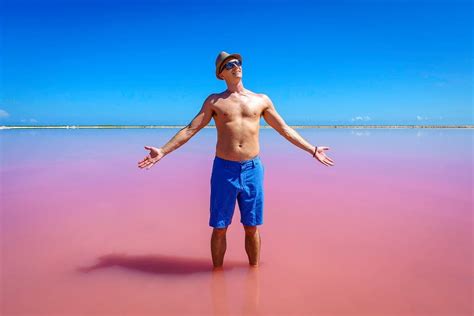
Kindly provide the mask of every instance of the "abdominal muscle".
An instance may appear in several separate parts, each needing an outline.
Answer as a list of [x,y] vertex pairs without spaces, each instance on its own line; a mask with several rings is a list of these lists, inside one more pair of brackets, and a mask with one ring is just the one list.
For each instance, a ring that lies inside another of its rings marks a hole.
[[216,125],[218,137],[216,148],[216,156],[223,159],[234,161],[240,161],[252,159],[259,154],[259,120],[249,120],[242,119],[229,122],[221,123],[216,121]]

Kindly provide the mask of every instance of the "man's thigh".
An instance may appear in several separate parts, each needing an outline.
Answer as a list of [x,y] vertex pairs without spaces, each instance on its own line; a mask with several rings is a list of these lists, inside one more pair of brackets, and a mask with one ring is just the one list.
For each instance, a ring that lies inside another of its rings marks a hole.
[[241,215],[241,223],[247,226],[263,225],[264,197],[264,167],[261,160],[257,160],[254,168],[247,170],[243,175],[243,190],[238,194],[237,199]]
[[214,165],[212,170],[211,181],[210,208],[209,226],[216,228],[221,228],[226,227],[231,224],[236,202],[237,196],[239,189],[239,175],[231,170],[222,167],[218,165]]

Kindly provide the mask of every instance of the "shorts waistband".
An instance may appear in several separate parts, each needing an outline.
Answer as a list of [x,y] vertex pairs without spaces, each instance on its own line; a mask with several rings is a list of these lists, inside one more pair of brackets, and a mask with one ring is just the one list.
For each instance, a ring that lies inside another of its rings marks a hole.
[[229,167],[240,167],[251,166],[255,166],[255,162],[260,160],[260,156],[258,155],[253,158],[248,160],[238,161],[233,161],[224,159],[217,156],[215,156],[214,161],[220,162],[219,163]]

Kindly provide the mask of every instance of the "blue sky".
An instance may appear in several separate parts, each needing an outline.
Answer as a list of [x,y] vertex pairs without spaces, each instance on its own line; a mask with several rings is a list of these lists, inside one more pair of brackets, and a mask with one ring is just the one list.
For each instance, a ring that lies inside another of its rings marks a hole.
[[421,0],[245,1],[158,1],[2,0],[1,4],[0,81],[0,125],[85,124],[187,124],[197,114],[205,98],[211,93],[225,91],[225,83],[214,77],[214,60],[221,50],[241,53],[243,57],[243,83],[247,89],[268,95],[283,118],[290,124],[473,124],[472,15],[473,3],[467,0]]

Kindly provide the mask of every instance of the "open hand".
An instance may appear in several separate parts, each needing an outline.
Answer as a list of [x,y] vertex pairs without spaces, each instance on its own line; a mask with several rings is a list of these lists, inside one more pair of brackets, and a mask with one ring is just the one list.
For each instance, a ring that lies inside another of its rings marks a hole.
[[145,157],[142,161],[138,162],[138,167],[143,169],[144,168],[149,169],[161,159],[165,156],[165,155],[162,149],[160,148],[153,147],[149,146],[145,146],[144,148],[150,151],[149,155]]
[[330,158],[326,156],[324,152],[325,150],[329,150],[329,147],[321,146],[317,146],[317,150],[315,156],[315,158],[325,165],[328,166],[334,166],[334,161]]

